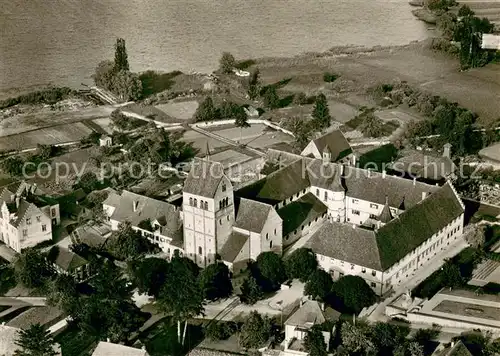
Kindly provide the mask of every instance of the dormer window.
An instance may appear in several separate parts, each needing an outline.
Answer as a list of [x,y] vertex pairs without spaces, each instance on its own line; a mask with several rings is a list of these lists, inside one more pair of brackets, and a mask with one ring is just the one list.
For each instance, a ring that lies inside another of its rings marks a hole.
[[41,222],[41,216],[37,216],[36,219],[37,222]]
[[222,185],[222,192],[225,192],[226,190],[226,185],[224,182]]
[[26,220],[26,224],[29,225],[31,225],[31,218],[27,218]]

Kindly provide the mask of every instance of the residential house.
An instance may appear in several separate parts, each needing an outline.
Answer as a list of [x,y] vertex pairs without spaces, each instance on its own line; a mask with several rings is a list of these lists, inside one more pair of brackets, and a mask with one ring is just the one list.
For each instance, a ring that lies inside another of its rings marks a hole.
[[73,276],[77,281],[82,281],[86,279],[91,276],[91,272],[89,266],[89,262],[85,259],[77,254],[71,251],[67,248],[61,247],[56,245],[52,247],[49,251],[47,259],[52,265],[56,272],[60,274],[65,274]]
[[145,349],[139,349],[132,347],[127,346],[109,342],[100,341],[91,356],[118,356],[116,355],[124,356],[150,356]]
[[[304,356],[308,354],[308,353],[304,345],[304,341],[309,331],[312,327],[321,325],[328,321],[335,323],[340,318],[340,313],[331,308],[325,308],[323,304],[313,300],[308,300],[301,303],[300,307],[285,321],[285,329],[284,352],[287,356],[291,355]],[[327,351],[329,351],[330,340],[335,330],[334,327],[330,330],[322,331],[325,343],[327,346]]]
[[462,341],[454,342],[454,341],[448,346],[443,348],[439,347],[435,350],[432,356],[473,356],[473,355],[465,345]]
[[303,150],[301,153],[302,156],[315,158],[318,159],[323,159],[323,157],[328,157],[329,162],[348,162],[352,157],[352,148],[343,134],[340,130],[334,130],[310,141],[308,145]]
[[99,146],[104,147],[108,147],[112,146],[112,137],[107,135],[104,135],[99,138]]
[[21,252],[22,249],[34,246],[41,242],[51,240],[52,238],[52,227],[60,224],[60,217],[59,204],[53,199],[49,197],[41,195],[35,184],[31,185],[22,181],[11,184],[0,189],[0,240],[17,252]]
[[111,192],[103,203],[103,209],[108,218],[112,230],[118,230],[119,224],[127,221],[131,223],[133,229],[139,232],[151,242],[159,246],[170,258],[176,250],[183,252],[182,229],[182,215],[180,209],[176,206],[166,202],[154,199],[124,190],[121,194]]

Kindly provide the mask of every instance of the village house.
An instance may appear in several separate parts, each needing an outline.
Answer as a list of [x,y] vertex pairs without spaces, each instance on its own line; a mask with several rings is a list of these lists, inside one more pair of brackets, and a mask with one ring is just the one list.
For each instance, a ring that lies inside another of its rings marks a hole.
[[[284,352],[286,356],[305,356],[309,354],[304,345],[304,341],[307,334],[313,326],[319,326],[328,321],[334,323],[338,321],[340,316],[340,313],[329,307],[325,309],[325,305],[313,300],[307,300],[306,302],[302,301],[300,306],[285,322],[285,329]],[[330,331],[322,331],[323,336],[328,352],[329,350],[330,340],[335,330],[334,326]]]
[[85,259],[67,248],[61,247],[56,245],[50,249],[48,254],[47,259],[52,265],[55,271],[60,274],[65,274],[74,277],[76,281],[81,281],[85,280],[91,276],[91,272],[89,266],[89,262]]
[[158,245],[169,257],[173,256],[175,249],[183,253],[182,232],[182,214],[179,208],[172,204],[124,190],[120,194],[115,192],[111,192],[103,203],[103,209],[109,221],[112,231],[118,230],[119,224],[126,221],[130,222],[133,229],[139,232],[152,243]]
[[301,153],[302,156],[306,157],[310,157],[318,159],[321,159],[327,155],[330,162],[341,162],[345,163],[354,158],[352,148],[343,134],[340,130],[334,130],[315,139],[311,140],[309,144],[305,147]]
[[52,239],[52,227],[60,224],[60,217],[59,204],[52,198],[41,195],[35,184],[31,185],[23,181],[20,181],[1,188],[0,192],[0,240],[17,252],[21,252],[21,250]]

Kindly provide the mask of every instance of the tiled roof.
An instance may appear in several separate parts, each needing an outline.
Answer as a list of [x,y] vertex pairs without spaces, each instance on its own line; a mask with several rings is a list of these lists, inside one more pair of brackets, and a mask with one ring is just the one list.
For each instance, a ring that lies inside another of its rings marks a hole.
[[193,166],[184,183],[183,191],[191,194],[209,198],[213,198],[224,175],[223,167],[220,163],[201,160],[198,160],[194,162]]
[[92,354],[92,356],[147,356],[148,354],[145,350],[108,342],[102,342],[101,340]]
[[365,267],[377,270],[382,270],[382,266],[378,249],[375,232],[358,226],[354,227],[350,224],[339,223],[335,222],[325,222],[313,235],[306,243],[304,247],[310,248],[317,254],[344,261]]
[[352,153],[352,149],[342,132],[338,130],[334,130],[316,139],[312,140],[316,146],[319,152],[324,152],[325,148],[326,148],[330,151],[332,160],[335,161],[341,159],[351,153]]
[[437,356],[472,356],[472,354],[468,349],[463,343],[462,341],[459,341],[454,344],[456,345],[447,348],[438,353]]
[[308,300],[294,313],[286,320],[285,325],[289,325],[296,326],[306,327],[310,328],[314,325],[318,325],[322,324],[328,320],[338,319],[340,314],[332,309],[332,310],[327,313],[323,311],[320,305],[317,301],[312,300]]
[[464,210],[459,198],[449,183],[445,185],[421,202],[396,217],[376,231],[366,229],[346,224],[327,222],[314,234],[306,244],[306,247],[310,247],[314,252],[330,257],[381,271],[385,271],[402,258],[462,214]]
[[249,237],[248,235],[243,234],[236,231],[233,231],[228,239],[219,252],[220,255],[223,261],[233,262],[245,244]]
[[378,218],[383,223],[387,223],[393,219],[393,217],[388,203],[387,202],[384,206],[384,207]]
[[270,205],[256,201],[251,200],[242,198],[239,203],[239,207],[237,213],[236,221],[234,226],[242,229],[258,233],[260,233],[262,230],[266,221],[270,211],[270,210],[274,208]]
[[[116,207],[110,219],[121,222],[126,221],[130,221],[133,226],[138,226],[141,221],[149,219],[151,221],[164,219],[166,224],[161,227],[162,232],[165,236],[175,238],[169,235],[177,235],[182,228],[182,223],[180,217],[180,213],[175,205],[127,191],[123,191],[121,196],[110,195],[103,204]],[[138,205],[134,212],[134,204]]]
[[207,349],[201,347],[197,347],[193,349],[186,355],[189,356],[229,356],[242,355],[240,354],[239,354],[227,352],[217,350]]
[[383,269],[387,269],[436,233],[441,230],[452,221],[461,215],[465,211],[459,198],[450,184],[446,184],[433,193],[428,197],[413,207],[407,210],[396,218],[380,228],[377,232],[377,241]]
[[88,263],[88,261],[73,252],[68,249],[54,245],[53,249],[58,249],[55,258],[52,262],[54,263],[65,271],[72,271],[79,267],[80,267]]
[[327,206],[322,203],[313,193],[307,193],[298,199],[286,205],[277,211],[283,222],[283,237],[302,225],[310,222],[323,215],[327,210]]

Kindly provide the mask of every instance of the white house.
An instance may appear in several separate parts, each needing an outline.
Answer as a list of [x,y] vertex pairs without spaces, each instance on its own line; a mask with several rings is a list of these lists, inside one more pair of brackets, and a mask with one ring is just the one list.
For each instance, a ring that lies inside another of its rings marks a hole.
[[[304,356],[308,354],[304,346],[304,340],[309,330],[314,326],[319,326],[323,324],[327,321],[335,322],[340,318],[340,313],[330,308],[325,309],[324,305],[312,300],[308,300],[301,303],[300,307],[285,321],[285,330],[284,351],[285,355],[290,356],[295,355],[300,356]],[[330,330],[322,331],[325,343],[327,346],[327,351],[329,351],[330,338],[335,329],[333,328]]]
[[175,250],[179,250],[182,254],[183,245],[182,240],[182,215],[179,208],[169,203],[154,199],[125,190],[120,194],[115,192],[111,192],[103,203],[103,210],[107,216],[112,230],[117,230],[120,223],[127,221],[131,223],[133,229],[140,232],[142,236],[149,239],[152,243],[156,244],[169,256],[173,256]]
[[54,199],[40,195],[36,185],[30,185],[23,181],[8,185],[0,190],[0,240],[17,252],[21,252],[22,249],[34,246],[41,242],[52,239],[52,227],[60,224],[60,218],[59,205]]

